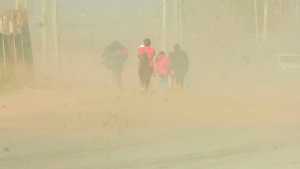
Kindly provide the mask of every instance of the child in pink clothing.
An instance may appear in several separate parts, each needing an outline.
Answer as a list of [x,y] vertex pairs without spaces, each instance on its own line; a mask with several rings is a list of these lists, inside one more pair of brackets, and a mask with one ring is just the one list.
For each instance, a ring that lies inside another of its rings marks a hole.
[[160,52],[156,59],[155,64],[155,71],[157,75],[158,75],[160,79],[160,83],[163,88],[169,87],[168,86],[169,77],[171,73],[171,62],[169,57],[163,51],[161,52]]

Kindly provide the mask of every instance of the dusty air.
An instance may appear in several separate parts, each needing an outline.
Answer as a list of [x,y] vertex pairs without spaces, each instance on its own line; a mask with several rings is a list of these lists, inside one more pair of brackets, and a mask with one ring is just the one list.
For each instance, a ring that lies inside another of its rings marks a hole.
[[295,169],[300,168],[300,110],[299,106],[300,94],[300,0],[91,0],[0,0],[0,169],[163,169],[198,168],[213,169],[280,169],[284,168]]

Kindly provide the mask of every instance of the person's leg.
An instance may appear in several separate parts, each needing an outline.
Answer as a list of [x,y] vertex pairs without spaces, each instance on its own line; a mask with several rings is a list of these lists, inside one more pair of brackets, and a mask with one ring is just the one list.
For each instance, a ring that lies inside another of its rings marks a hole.
[[182,88],[184,88],[185,74],[181,74],[179,77],[179,86]]
[[143,90],[147,90],[149,87],[149,80],[150,82],[149,77],[149,71],[148,67],[144,65],[144,66],[141,67],[140,72],[141,86]]
[[116,85],[120,88],[122,88],[122,71],[118,70],[120,71],[116,71],[114,74],[114,77]]
[[170,87],[174,89],[176,88],[176,76],[174,74],[169,78],[171,78],[171,82]]
[[147,67],[145,73],[145,89],[148,90],[150,86],[153,73],[153,71],[151,67]]
[[151,77],[150,73],[148,70],[145,74],[145,89],[148,90],[150,85]]
[[144,80],[143,76],[144,78],[143,73],[143,68],[140,64],[139,68],[138,73],[140,84],[141,87],[144,88]]
[[160,79],[160,85],[162,89],[168,89],[169,85],[168,87],[168,79],[169,81],[168,76],[161,76]]
[[180,83],[179,77],[180,76],[176,73],[174,77],[174,82],[175,86],[174,84],[175,88],[178,88]]
[[122,70],[119,74],[118,81],[119,87],[122,88],[123,88],[123,72]]

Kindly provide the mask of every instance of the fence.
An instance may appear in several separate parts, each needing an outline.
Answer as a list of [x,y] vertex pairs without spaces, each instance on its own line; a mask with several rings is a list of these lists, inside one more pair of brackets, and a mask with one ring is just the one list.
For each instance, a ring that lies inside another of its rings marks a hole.
[[27,12],[24,10],[9,10],[0,15],[0,84],[7,81],[20,79],[31,70],[33,64],[33,60],[31,42]]

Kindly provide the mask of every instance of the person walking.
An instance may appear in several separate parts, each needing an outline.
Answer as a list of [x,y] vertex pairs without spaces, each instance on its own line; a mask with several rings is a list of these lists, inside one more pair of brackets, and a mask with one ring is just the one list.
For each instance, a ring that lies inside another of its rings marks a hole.
[[155,70],[156,74],[160,79],[160,85],[162,88],[163,89],[167,89],[169,86],[169,78],[171,74],[171,63],[170,59],[167,54],[163,51],[161,51],[157,57],[155,63]]
[[154,48],[151,47],[151,41],[150,39],[146,39],[142,42],[144,43],[138,48],[138,52],[139,66],[138,71],[140,82],[142,89],[147,91],[149,88],[153,74],[154,64],[154,57],[156,52]]
[[118,41],[115,41],[106,47],[102,55],[103,63],[107,69],[108,69],[112,72],[113,78],[118,87],[122,87],[123,79],[122,77],[124,70],[125,63],[128,58],[128,52],[126,47]]
[[184,87],[185,79],[189,69],[189,59],[186,53],[181,47],[179,44],[175,44],[174,48],[170,55],[171,59],[171,68],[174,72],[174,79],[176,86],[178,86],[182,88]]

